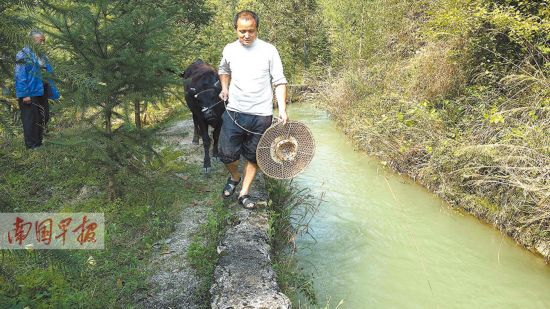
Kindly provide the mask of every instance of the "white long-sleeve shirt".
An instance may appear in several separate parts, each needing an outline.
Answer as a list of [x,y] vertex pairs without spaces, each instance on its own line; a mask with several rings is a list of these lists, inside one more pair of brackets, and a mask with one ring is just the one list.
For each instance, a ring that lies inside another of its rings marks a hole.
[[257,38],[250,46],[244,46],[238,40],[226,45],[223,51],[221,62],[219,68],[219,75],[226,74],[231,76],[227,109],[233,111],[262,116],[269,116],[273,114],[273,87],[287,82],[283,72],[283,66],[277,49],[271,44]]

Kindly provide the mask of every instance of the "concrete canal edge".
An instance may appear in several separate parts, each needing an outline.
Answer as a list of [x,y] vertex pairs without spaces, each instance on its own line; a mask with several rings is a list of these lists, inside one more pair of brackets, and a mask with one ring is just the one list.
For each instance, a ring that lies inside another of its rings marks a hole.
[[[287,309],[292,307],[288,297],[281,292],[276,279],[276,275],[272,267],[270,239],[269,234],[269,216],[265,205],[251,211],[242,208],[233,202],[231,207],[236,217],[233,225],[228,228],[223,239],[217,249],[219,260],[214,272],[214,282],[210,290],[211,298],[211,307],[216,309],[259,308]],[[266,201],[268,196],[263,184],[259,184],[252,194],[257,200]]]

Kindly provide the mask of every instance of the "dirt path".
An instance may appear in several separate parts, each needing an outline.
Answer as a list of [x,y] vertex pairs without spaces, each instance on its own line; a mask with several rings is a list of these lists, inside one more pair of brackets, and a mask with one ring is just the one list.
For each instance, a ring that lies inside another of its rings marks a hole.
[[[250,194],[263,206],[251,211],[237,206],[234,200],[227,200],[226,204],[235,216],[233,226],[229,226],[222,241],[218,246],[219,261],[214,272],[214,283],[210,290],[212,295],[198,295],[202,283],[205,278],[200,278],[187,259],[187,252],[194,236],[212,211],[206,195],[203,200],[196,201],[191,205],[183,205],[179,223],[176,224],[174,232],[167,238],[155,244],[155,252],[148,270],[154,274],[148,279],[149,286],[153,287],[139,304],[146,308],[185,308],[190,309],[210,307],[215,308],[291,308],[289,298],[280,292],[272,266],[269,232],[269,215],[266,207],[268,198],[260,175],[254,183]],[[184,155],[178,159],[201,168],[203,157],[203,146],[195,145],[191,143],[193,127],[191,120],[178,122],[161,132],[162,147],[171,147],[183,151]],[[213,168],[210,177],[225,177],[226,173],[221,163],[213,162]],[[211,304],[204,304],[204,299],[211,299]],[[184,179],[190,176],[178,175]]]
[[[148,266],[153,273],[148,282],[153,288],[139,304],[146,308],[184,308],[191,309],[204,307],[196,297],[197,289],[202,281],[187,260],[187,251],[200,226],[206,222],[207,214],[211,211],[207,203],[199,202],[183,206],[179,222],[175,226],[175,230],[168,238],[158,242],[154,246],[155,252],[152,258],[152,263]],[[199,169],[202,163],[203,147],[191,143],[192,138],[193,124],[191,120],[185,120],[176,123],[161,132],[162,147],[173,147],[186,153],[179,159],[189,163],[196,164]]]

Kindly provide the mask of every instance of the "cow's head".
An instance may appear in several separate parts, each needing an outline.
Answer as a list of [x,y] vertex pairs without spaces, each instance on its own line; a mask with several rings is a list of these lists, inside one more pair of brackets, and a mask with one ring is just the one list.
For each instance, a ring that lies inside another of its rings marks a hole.
[[224,104],[220,101],[219,94],[221,90],[221,85],[218,77],[216,73],[212,72],[211,74],[206,74],[202,76],[195,86],[187,88],[188,94],[192,95],[195,100],[198,104],[197,108],[203,115],[207,121],[215,120],[217,116],[222,116],[216,114],[215,109],[219,104]]

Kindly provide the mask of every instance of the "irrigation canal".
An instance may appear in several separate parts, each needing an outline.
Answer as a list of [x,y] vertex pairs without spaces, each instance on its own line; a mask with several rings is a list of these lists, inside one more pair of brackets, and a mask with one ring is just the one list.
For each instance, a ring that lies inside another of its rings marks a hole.
[[329,297],[332,309],[342,299],[346,308],[550,308],[550,267],[540,258],[522,248],[496,230],[473,217],[457,211],[434,195],[412,181],[384,169],[380,162],[362,153],[354,151],[351,143],[325,113],[306,104],[289,106],[290,118],[307,124],[316,138],[316,154],[309,168],[297,178],[298,183],[312,189],[315,195],[325,191],[325,201],[310,225],[313,238],[305,236],[298,239],[298,258],[300,266],[314,275],[314,288],[322,306]]

